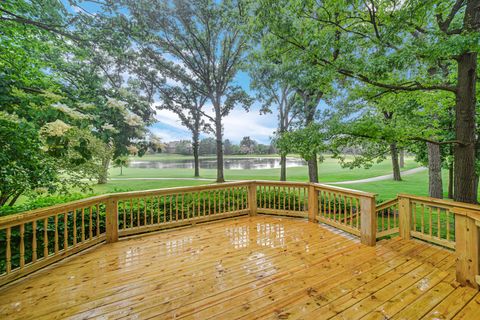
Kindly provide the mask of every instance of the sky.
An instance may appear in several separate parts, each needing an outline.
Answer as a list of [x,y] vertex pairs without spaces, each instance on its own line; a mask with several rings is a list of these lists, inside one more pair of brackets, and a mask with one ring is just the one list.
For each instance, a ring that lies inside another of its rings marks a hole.
[[[235,143],[239,143],[244,136],[248,136],[258,142],[268,145],[277,127],[277,116],[274,109],[274,113],[260,115],[260,102],[255,101],[248,113],[242,108],[237,108],[231,111],[229,115],[223,119],[224,131],[224,139],[228,139]],[[163,141],[167,142],[177,140],[191,140],[191,133],[182,125],[177,115],[170,111],[166,110],[157,110],[156,123],[150,126],[151,132],[161,137]],[[235,78],[235,84],[242,86],[243,89],[253,97],[255,93],[250,90],[250,78],[247,73],[239,72]],[[212,105],[207,105],[205,110],[210,111]],[[203,133],[202,138],[210,136]]]

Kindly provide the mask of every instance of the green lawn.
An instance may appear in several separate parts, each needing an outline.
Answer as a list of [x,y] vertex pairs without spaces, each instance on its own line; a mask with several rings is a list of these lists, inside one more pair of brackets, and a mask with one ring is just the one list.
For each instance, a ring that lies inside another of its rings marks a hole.
[[[326,156],[324,161],[319,166],[319,178],[320,182],[333,182],[363,179],[392,173],[390,160],[386,160],[378,164],[374,164],[370,169],[359,168],[353,169],[343,168],[338,164],[338,160]],[[110,178],[189,178],[193,177],[193,169],[163,169],[129,168],[124,168],[122,177],[119,168],[111,168],[110,173]],[[225,178],[228,180],[279,180],[280,169],[263,169],[261,170],[225,170]],[[292,181],[308,181],[307,166],[303,167],[287,168],[287,180]],[[145,160],[155,160],[168,159],[172,160],[183,159],[191,159],[191,157],[176,155],[154,155],[152,156],[145,156],[140,159]],[[202,178],[216,178],[216,169],[201,169],[200,174]],[[409,158],[406,161],[404,170],[412,169],[419,166],[413,159]]]
[[[358,184],[344,185],[340,185],[343,187],[370,192],[378,194],[378,199],[384,201],[396,197],[397,194],[403,193],[424,196],[428,196],[428,171],[425,171],[413,174],[402,177],[402,181],[396,182],[398,181],[388,180]],[[448,180],[448,171],[443,171],[443,184],[444,196],[447,196]]]
[[[384,200],[395,197],[397,193],[408,193],[422,195],[428,195],[427,172],[406,176],[402,182],[384,181],[340,186],[344,187],[373,192],[379,194],[379,199]],[[362,168],[350,169],[342,168],[336,159],[326,156],[324,162],[319,165],[319,176],[320,182],[333,182],[363,179],[392,173],[390,160],[386,160],[367,169]],[[92,193],[88,195],[121,192],[185,186],[193,186],[212,183],[214,181],[192,180],[173,180],[110,180],[106,185],[94,185]],[[122,177],[119,168],[111,168],[109,178],[193,178],[193,169],[158,169],[124,168]],[[225,170],[225,179],[230,180],[278,180],[280,169],[265,169],[263,170]],[[308,181],[307,167],[287,168],[287,180],[292,181]],[[141,160],[184,159],[192,158],[187,156],[164,154],[159,155],[147,155]],[[216,175],[216,169],[202,169],[200,177],[214,179]],[[420,166],[409,157],[406,161],[405,171]],[[27,197],[21,197],[17,203],[19,212],[26,210],[22,205],[28,202]],[[49,200],[43,204],[35,205],[37,207],[52,205]],[[82,194],[77,193],[71,200],[81,198]]]

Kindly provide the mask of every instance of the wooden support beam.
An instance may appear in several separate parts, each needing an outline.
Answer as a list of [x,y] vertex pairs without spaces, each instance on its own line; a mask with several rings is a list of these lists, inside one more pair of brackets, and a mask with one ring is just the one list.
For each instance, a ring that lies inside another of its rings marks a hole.
[[318,192],[313,184],[310,184],[308,190],[308,218],[310,222],[317,222],[316,216],[318,213]]
[[463,209],[455,208],[451,211],[456,212],[455,219],[456,257],[457,255],[456,272],[456,276],[457,280],[460,284],[479,289],[479,284],[477,281],[478,276],[480,273],[480,265],[479,254],[480,244],[479,229],[474,219],[467,216]]
[[250,212],[250,216],[254,216],[257,215],[257,192],[256,194],[257,189],[257,185],[253,180],[248,186],[248,203]]
[[405,197],[399,197],[399,233],[400,237],[408,241],[411,237],[410,231],[411,227],[411,206],[410,199]]
[[376,206],[374,197],[369,197],[362,196],[360,199],[360,206],[361,218],[360,233],[361,243],[370,246],[375,246],[376,242],[376,232],[377,228],[376,213]]
[[116,198],[110,197],[106,202],[106,242],[109,243],[117,242],[119,237],[118,234],[118,202]]

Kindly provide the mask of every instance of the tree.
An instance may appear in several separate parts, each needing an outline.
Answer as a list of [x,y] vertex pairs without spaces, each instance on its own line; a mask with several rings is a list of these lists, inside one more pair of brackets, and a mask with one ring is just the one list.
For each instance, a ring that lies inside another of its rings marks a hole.
[[213,138],[205,138],[201,140],[199,144],[199,154],[202,155],[211,155],[216,154],[217,150],[216,149],[218,145],[216,144],[216,140]]
[[224,142],[224,151],[225,155],[232,155],[233,153],[233,146],[230,140],[228,139],[227,138]]
[[173,112],[180,118],[181,122],[192,134],[192,143],[194,159],[194,177],[200,177],[199,164],[199,141],[201,132],[207,132],[211,130],[210,125],[206,123],[203,117],[203,108],[206,101],[207,97],[193,90],[193,88],[188,86],[184,87],[174,86],[165,86],[159,89],[162,99],[161,104],[156,108],[160,109],[169,110]]
[[[6,77],[2,77],[2,86],[9,100],[1,108],[35,123],[37,127],[42,127],[45,123],[54,121],[53,117],[61,110],[71,114],[63,122],[91,132],[104,143],[102,157],[102,168],[97,170],[99,183],[105,183],[111,157],[127,154],[127,147],[135,142],[141,142],[145,135],[145,128],[152,118],[153,112],[137,87],[135,81],[126,80],[123,73],[126,69],[125,56],[127,42],[116,33],[112,33],[112,29],[118,21],[113,21],[110,15],[102,11],[105,7],[100,4],[95,16],[80,8],[80,2],[74,0],[69,4],[80,9],[74,12],[65,8],[64,4],[57,1],[32,2],[20,1],[5,3],[0,6],[1,18],[6,37],[3,48],[10,52],[4,56]],[[39,112],[28,106],[33,102],[40,106],[40,102],[49,92],[61,97],[55,112]],[[12,94],[13,90],[20,90],[25,93],[21,96],[26,107],[22,109],[13,109],[18,103],[19,94]],[[86,117],[82,119],[73,119],[72,112]]]
[[[248,110],[252,102],[246,93],[240,87],[233,84],[235,76],[241,64],[245,48],[245,37],[237,27],[238,23],[233,12],[238,10],[237,3],[233,1],[219,2],[208,0],[192,1],[194,0],[168,2],[157,0],[146,0],[140,1],[126,0],[121,3],[129,13],[128,19],[131,27],[128,31],[128,35],[132,36],[134,42],[133,49],[138,52],[137,58],[142,60],[142,64],[173,81],[179,82],[190,87],[196,92],[208,98],[212,104],[213,110],[213,115],[203,112],[201,113],[213,123],[213,130],[216,136],[217,166],[217,182],[224,182],[223,161],[223,129],[222,120],[235,106],[241,106]],[[124,17],[122,8],[116,10],[120,16]],[[153,12],[150,8],[157,8]]]
[[127,156],[120,156],[116,158],[115,158],[113,162],[115,167],[119,167],[120,169],[120,176],[124,175],[123,174],[123,167],[128,167],[128,166],[130,162],[130,158]]
[[[313,158],[317,161],[324,160],[320,154],[328,150],[326,135],[323,129],[318,124],[313,123],[293,131],[285,132],[277,141],[277,146],[282,153],[297,153],[310,164]],[[309,181],[312,182],[316,177],[318,183],[318,171],[315,178],[315,173],[311,171],[309,165]]]
[[[268,58],[263,56],[261,52],[253,52],[250,56],[250,61],[251,65],[249,69],[252,78],[251,87],[257,91],[257,99],[263,103],[260,110],[261,114],[271,113],[275,109],[278,114],[278,122],[276,135],[280,136],[289,130],[292,123],[297,117],[300,110],[297,108],[295,109],[294,89],[289,82],[296,75],[289,74],[289,70],[281,65],[269,62]],[[286,154],[280,153],[280,181],[286,181]]]
[[[455,141],[433,141],[438,144],[454,144],[455,200],[476,203],[478,182],[476,171],[476,122],[475,118],[477,66],[479,43],[480,17],[477,0],[405,1],[351,1],[347,2],[329,1],[278,1],[266,0],[252,3],[251,12],[255,13],[256,19],[250,19],[265,36],[263,43],[273,52],[283,52],[328,72],[338,73],[338,79],[347,78],[379,88],[386,92],[443,91],[455,96]],[[443,65],[457,75],[448,78],[429,72],[430,68]]]
[[174,153],[184,155],[192,155],[193,153],[192,146],[192,142],[188,140],[181,140],[177,142],[175,146]]
[[244,136],[240,142],[240,150],[242,153],[243,154],[253,154],[257,145],[257,142],[249,137],[250,136]]
[[44,187],[55,191],[55,185],[59,180],[53,159],[43,156],[42,145],[37,132],[33,125],[16,117],[0,111],[0,139],[2,142],[2,151],[0,155],[0,207],[7,204],[12,206],[22,194],[32,191],[39,187]]

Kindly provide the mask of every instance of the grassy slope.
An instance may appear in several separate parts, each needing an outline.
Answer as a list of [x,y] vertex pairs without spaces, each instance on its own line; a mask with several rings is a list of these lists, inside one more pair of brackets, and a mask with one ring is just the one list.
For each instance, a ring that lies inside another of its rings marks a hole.
[[[390,180],[373,182],[360,184],[342,185],[342,187],[377,193],[380,200],[387,200],[396,197],[397,194],[404,193],[424,196],[428,196],[428,171],[423,171],[412,175],[404,176],[400,182]],[[444,196],[447,197],[448,179],[448,171],[443,171],[443,184]]]

